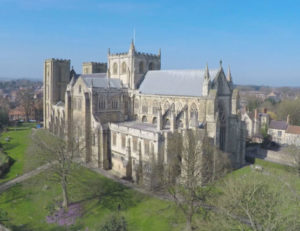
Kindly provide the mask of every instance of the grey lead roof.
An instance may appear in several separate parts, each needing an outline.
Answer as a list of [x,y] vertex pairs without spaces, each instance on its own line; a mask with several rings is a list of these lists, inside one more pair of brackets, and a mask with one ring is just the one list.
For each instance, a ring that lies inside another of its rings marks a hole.
[[89,87],[106,88],[122,88],[121,80],[120,79],[110,78],[107,77],[106,73],[99,73],[95,74],[86,74],[80,75],[87,85]]
[[130,121],[126,122],[116,123],[117,124],[120,126],[124,126],[130,128],[142,130],[153,132],[157,132],[157,128],[156,125],[154,125],[150,123],[145,123],[137,121]]
[[281,121],[271,120],[269,127],[270,129],[285,130],[286,130],[288,125],[286,121]]
[[[162,70],[148,71],[146,74],[144,79],[139,88],[140,92],[144,94],[159,95],[168,95],[191,96],[202,96],[202,87],[205,74],[205,69],[200,69],[198,70]],[[214,70],[209,70],[210,78],[213,79],[215,78],[219,70],[218,69]]]

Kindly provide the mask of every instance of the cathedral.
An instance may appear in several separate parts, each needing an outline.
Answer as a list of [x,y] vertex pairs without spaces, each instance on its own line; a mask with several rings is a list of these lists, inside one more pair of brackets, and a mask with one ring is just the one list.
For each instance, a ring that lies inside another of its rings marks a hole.
[[209,69],[207,65],[203,69],[181,70],[161,70],[161,50],[156,54],[138,52],[132,42],[127,53],[112,53],[108,50],[107,63],[87,62],[82,64],[82,74],[77,74],[70,65],[70,60],[52,59],[46,60],[44,64],[44,127],[54,133],[65,138],[71,134],[84,143],[86,148],[79,158],[84,162],[96,167],[112,171],[120,177],[128,177],[137,182],[136,173],[138,166],[142,166],[144,173],[151,171],[150,162],[153,159],[168,166],[168,156],[166,152],[168,145],[168,137],[175,132],[190,129],[196,129],[205,132],[215,146],[230,155],[234,167],[238,168],[244,164],[246,135],[244,122],[241,121],[239,110],[239,90],[234,89],[230,69],[226,76],[221,63],[217,69]]

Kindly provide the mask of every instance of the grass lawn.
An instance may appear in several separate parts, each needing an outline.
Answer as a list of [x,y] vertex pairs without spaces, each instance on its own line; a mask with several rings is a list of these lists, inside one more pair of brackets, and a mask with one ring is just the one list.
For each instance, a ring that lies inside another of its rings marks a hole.
[[125,216],[129,230],[141,231],[156,230],[160,231],[175,230],[182,230],[184,226],[184,221],[170,202],[163,201],[152,197],[146,196],[131,189],[127,188],[85,168],[79,168],[71,183],[69,192],[71,203],[80,202],[83,207],[83,216],[77,220],[76,224],[67,229],[53,224],[46,224],[46,216],[49,215],[49,205],[62,199],[59,185],[45,179],[43,175],[49,173],[43,173],[23,184],[18,185],[1,194],[0,197],[0,208],[7,212],[9,220],[3,224],[15,230],[87,230],[98,230],[102,222],[112,213],[116,212],[119,204],[121,207],[121,213]]
[[[173,203],[148,196],[142,194],[104,177],[94,172],[79,166],[74,175],[70,181],[69,192],[69,198],[71,203],[80,203],[82,210],[82,216],[76,220],[75,224],[69,227],[62,227],[55,224],[48,224],[46,221],[46,216],[50,215],[54,204],[57,208],[57,202],[62,201],[60,186],[58,183],[51,181],[45,176],[52,175],[47,171],[21,184],[16,185],[0,195],[0,210],[4,210],[8,215],[8,220],[3,223],[13,230],[25,231],[46,230],[44,231],[76,230],[91,231],[96,230],[98,231],[100,226],[110,214],[117,212],[119,205],[121,209],[120,213],[125,216],[128,226],[128,231],[148,231],[152,230],[163,231],[179,231],[184,230],[185,224],[185,220],[179,210],[175,208]],[[264,169],[262,173],[255,171],[249,166],[237,170],[227,175],[224,180],[236,177],[242,177],[245,175],[252,177],[267,177],[274,176],[276,180],[269,183],[271,188],[275,190],[282,185],[286,183],[300,193],[300,178],[293,172],[291,168],[257,159],[255,164],[261,165]],[[6,181],[13,178],[18,174],[23,174],[24,154],[29,141],[29,136],[31,129],[22,127],[20,130],[12,130],[2,134],[1,140],[4,145],[5,150],[12,158],[16,160],[9,173],[0,182]],[[8,135],[12,138],[8,144],[4,140]],[[291,197],[290,192],[283,192],[287,199]],[[218,181],[216,185],[217,190],[223,191]],[[194,217],[201,223],[200,217]],[[214,222],[214,220],[208,222]]]
[[[4,150],[14,161],[13,165],[11,166],[9,171],[6,175],[1,178],[0,179],[0,183],[3,183],[12,179],[18,176],[19,175],[23,174],[24,156],[24,154],[26,151],[28,145],[29,139],[29,135],[31,132],[31,128],[36,124],[23,124],[22,126],[18,127],[10,127],[7,132],[2,133],[1,136],[0,141],[3,145]],[[4,138],[9,137],[12,139],[8,142],[6,142]]]

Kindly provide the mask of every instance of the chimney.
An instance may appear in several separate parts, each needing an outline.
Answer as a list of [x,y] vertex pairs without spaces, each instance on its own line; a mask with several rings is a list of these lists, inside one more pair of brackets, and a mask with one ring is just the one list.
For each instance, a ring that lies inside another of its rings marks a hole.
[[290,115],[287,115],[287,123],[289,126],[290,122]]

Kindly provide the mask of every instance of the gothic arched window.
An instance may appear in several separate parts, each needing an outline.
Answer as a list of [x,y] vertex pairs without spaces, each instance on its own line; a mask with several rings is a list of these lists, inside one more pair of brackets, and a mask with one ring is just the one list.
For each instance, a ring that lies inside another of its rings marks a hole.
[[144,71],[144,64],[142,60],[139,64],[139,73],[143,73]]
[[159,103],[155,100],[153,103],[152,114],[156,115],[158,113],[159,107]]
[[198,112],[197,108],[195,104],[192,104],[190,112],[190,117],[191,119],[195,119],[198,118]]
[[169,110],[170,106],[169,102],[167,100],[164,104],[164,108],[162,109],[164,109],[164,113],[165,113]]
[[177,128],[183,128],[183,124],[182,120],[178,120],[177,123]]
[[127,66],[125,62],[123,62],[122,65],[122,74],[126,74],[126,72]]
[[112,109],[118,109],[118,105],[119,107],[118,103],[119,99],[118,101],[118,97],[114,97],[111,102],[112,106]]
[[139,107],[139,103],[138,99],[135,99],[134,106],[135,109],[138,109]]
[[147,102],[143,102],[142,109],[142,113],[147,114],[148,112],[148,106]]
[[148,68],[148,70],[154,70],[154,64],[151,62],[150,61]]
[[99,100],[99,109],[105,109],[105,105],[106,107],[105,103],[105,99],[102,97],[100,97]]
[[142,117],[142,122],[145,123],[147,123],[147,117],[145,116]]
[[164,126],[162,126],[166,129],[169,129],[170,127],[170,120],[169,119],[165,119],[164,122]]
[[155,116],[152,121],[152,124],[156,125],[157,123],[157,118]]
[[219,103],[218,107],[219,113],[218,111],[219,116],[220,128],[220,149],[223,151],[225,151],[226,133],[226,118],[225,111],[223,105]]
[[113,65],[113,74],[117,74],[118,72],[118,65],[119,64],[115,63]]

